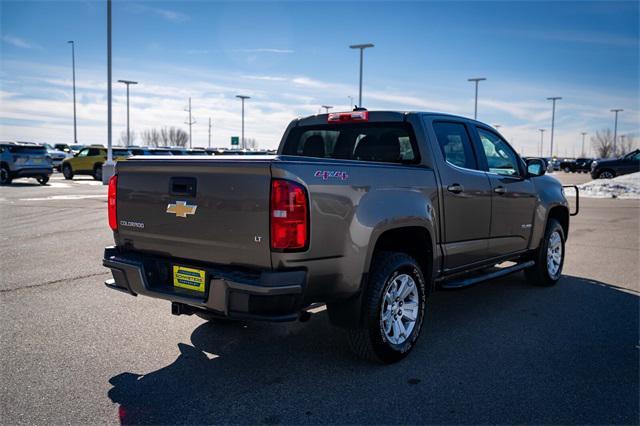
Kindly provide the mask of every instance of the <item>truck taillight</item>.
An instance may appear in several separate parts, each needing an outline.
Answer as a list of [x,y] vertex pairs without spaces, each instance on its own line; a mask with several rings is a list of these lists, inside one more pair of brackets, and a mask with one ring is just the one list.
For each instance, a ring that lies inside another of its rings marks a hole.
[[302,250],[306,248],[308,243],[309,222],[308,217],[308,200],[306,191],[303,186],[291,181],[278,179],[273,179],[271,187],[270,212],[271,244],[271,248],[277,250]]
[[110,228],[115,232],[118,228],[116,209],[117,182],[117,175],[113,175],[109,180],[108,187],[108,219]]
[[364,122],[368,121],[368,111],[354,111],[352,112],[348,112],[330,113],[327,120],[331,123],[359,122]]

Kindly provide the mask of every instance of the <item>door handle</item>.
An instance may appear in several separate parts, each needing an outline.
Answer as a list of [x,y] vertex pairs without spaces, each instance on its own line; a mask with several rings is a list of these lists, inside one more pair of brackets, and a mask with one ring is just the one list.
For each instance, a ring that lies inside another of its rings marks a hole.
[[455,194],[458,194],[464,191],[463,187],[461,185],[457,184],[453,184],[449,186],[448,185],[447,189],[450,193],[451,192]]
[[494,192],[501,195],[506,193],[507,192],[506,188],[502,187],[503,186],[499,186],[495,188],[494,187]]

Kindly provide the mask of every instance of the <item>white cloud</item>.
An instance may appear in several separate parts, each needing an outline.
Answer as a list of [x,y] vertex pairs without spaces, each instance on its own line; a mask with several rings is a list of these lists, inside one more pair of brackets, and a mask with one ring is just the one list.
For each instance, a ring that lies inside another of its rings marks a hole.
[[27,49],[41,49],[41,46],[34,43],[28,41],[22,38],[9,35],[2,35],[2,41],[15,47]]
[[185,22],[189,20],[189,16],[180,12],[164,9],[150,9],[155,13],[165,19],[169,21],[178,23]]

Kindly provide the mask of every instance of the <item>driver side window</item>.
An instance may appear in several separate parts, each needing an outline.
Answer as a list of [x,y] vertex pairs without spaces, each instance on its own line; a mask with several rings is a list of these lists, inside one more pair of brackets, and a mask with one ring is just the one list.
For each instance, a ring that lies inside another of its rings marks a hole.
[[478,133],[480,138],[485,156],[488,164],[489,172],[501,175],[512,176],[518,176],[520,173],[518,163],[518,157],[511,147],[503,140],[498,136],[482,129],[478,129]]

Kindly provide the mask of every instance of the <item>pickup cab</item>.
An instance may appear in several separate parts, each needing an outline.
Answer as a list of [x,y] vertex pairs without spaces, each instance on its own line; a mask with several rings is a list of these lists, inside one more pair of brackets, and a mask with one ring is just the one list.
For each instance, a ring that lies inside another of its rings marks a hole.
[[171,301],[173,314],[195,314],[211,320],[257,320],[284,321],[308,318],[308,308],[325,303],[331,323],[347,329],[351,348],[364,358],[390,364],[403,358],[412,350],[423,327],[431,293],[438,289],[460,288],[522,270],[533,285],[550,286],[560,280],[571,213],[560,182],[545,174],[544,161],[535,158],[524,161],[496,130],[476,120],[436,113],[355,110],[351,112],[314,115],[292,121],[284,133],[276,155],[252,156],[135,156],[118,163],[108,188],[108,216],[116,244],[105,249],[103,264],[112,270],[113,278],[104,283],[114,290]]

